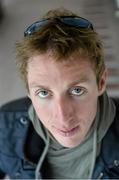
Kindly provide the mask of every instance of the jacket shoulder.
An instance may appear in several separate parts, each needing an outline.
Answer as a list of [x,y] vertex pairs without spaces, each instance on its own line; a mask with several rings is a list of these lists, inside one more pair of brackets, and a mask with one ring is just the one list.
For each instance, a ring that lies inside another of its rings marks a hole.
[[[34,164],[34,161],[32,163],[32,158],[34,159],[35,156],[36,160],[39,159],[39,149],[36,147],[38,146],[41,150],[41,144],[38,145],[38,142],[41,141],[38,136],[34,130],[31,122],[28,115],[28,110],[31,103],[30,99],[26,97],[25,97],[7,103],[0,108],[0,173],[0,177],[5,174],[4,173],[9,175],[10,179],[34,179],[35,175],[35,172],[36,164]],[[34,145],[34,136],[37,135],[37,141],[35,137],[35,139],[37,144],[37,146],[35,146]],[[36,154],[37,152],[38,156],[36,158]]]
[[[14,154],[14,152],[9,150],[12,149],[13,151],[13,147],[16,148],[16,146],[22,147],[23,143],[24,143],[25,139],[28,129],[30,122],[28,114],[28,109],[31,103],[30,99],[26,97],[24,97],[7,103],[0,108],[0,152],[5,154],[10,155]],[[4,144],[5,141],[5,148],[3,148]]]
[[114,120],[107,132],[101,144],[101,149],[100,154],[97,158],[96,163],[93,174],[93,178],[96,179],[98,178],[96,177],[103,177],[103,179],[119,179],[119,98],[113,98],[113,101],[116,107],[116,112]]

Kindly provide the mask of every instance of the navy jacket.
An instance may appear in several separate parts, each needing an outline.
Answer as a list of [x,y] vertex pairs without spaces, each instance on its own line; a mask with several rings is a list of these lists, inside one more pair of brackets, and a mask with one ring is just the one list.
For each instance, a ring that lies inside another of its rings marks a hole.
[[[44,143],[34,129],[30,120],[28,116],[28,109],[31,103],[30,99],[26,98],[22,98],[12,102],[8,103],[0,108],[0,178],[2,179],[6,173],[11,179],[35,179],[35,171],[40,155],[42,152],[44,147]],[[99,156],[96,161],[92,179],[119,179],[119,100],[114,100],[117,108],[115,119],[104,138],[101,145],[101,151]],[[39,179],[45,179],[49,177],[50,169],[47,163],[47,159],[44,160],[42,167],[41,172],[39,172]]]

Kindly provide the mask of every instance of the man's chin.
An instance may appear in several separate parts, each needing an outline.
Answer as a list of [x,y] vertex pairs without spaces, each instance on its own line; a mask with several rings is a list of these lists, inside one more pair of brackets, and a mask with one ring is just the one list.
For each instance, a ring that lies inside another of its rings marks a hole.
[[80,140],[78,139],[79,140],[71,139],[64,140],[64,138],[60,139],[57,139],[57,140],[59,143],[60,144],[64,147],[69,148],[74,148],[80,145],[82,141],[78,141]]

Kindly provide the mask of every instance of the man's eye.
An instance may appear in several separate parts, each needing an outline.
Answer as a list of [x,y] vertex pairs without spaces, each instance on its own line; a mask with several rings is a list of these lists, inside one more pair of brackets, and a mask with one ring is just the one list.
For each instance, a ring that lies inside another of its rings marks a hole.
[[41,98],[45,98],[49,96],[49,92],[45,90],[41,90],[36,94]]
[[82,88],[80,87],[75,87],[73,88],[72,88],[70,92],[72,96],[73,95],[79,96],[81,95],[86,91]]

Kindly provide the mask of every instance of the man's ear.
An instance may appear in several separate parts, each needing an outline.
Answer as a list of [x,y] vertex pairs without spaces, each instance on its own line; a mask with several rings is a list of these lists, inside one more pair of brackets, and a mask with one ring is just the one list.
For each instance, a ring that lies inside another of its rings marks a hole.
[[99,81],[98,86],[98,88],[99,96],[103,94],[106,89],[106,85],[107,75],[107,69],[105,69],[102,74]]

